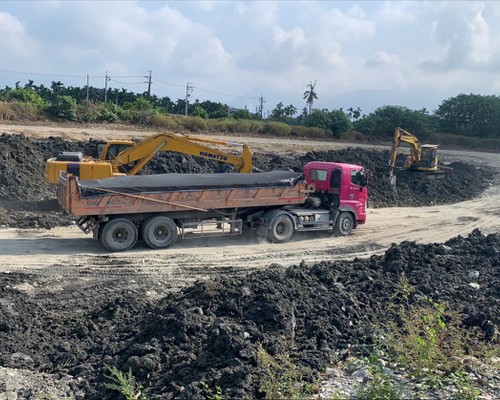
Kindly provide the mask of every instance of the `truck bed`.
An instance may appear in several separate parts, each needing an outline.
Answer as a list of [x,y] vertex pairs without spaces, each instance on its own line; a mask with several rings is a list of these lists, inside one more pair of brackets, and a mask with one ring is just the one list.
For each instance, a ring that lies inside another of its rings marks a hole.
[[301,173],[286,171],[272,171],[274,172],[245,174],[233,173],[211,174],[168,174],[144,176],[127,176],[97,180],[79,180],[77,177],[61,173],[58,190],[59,205],[70,215],[79,217],[83,216],[186,211],[190,210],[205,211],[218,209],[266,206],[294,205],[303,204],[309,191]]

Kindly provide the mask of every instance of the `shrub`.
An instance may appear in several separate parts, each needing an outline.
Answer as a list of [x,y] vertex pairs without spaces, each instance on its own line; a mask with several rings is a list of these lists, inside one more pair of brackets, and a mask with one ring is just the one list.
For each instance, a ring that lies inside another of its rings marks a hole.
[[199,117],[185,117],[179,120],[181,126],[190,131],[193,132],[206,130],[207,125],[205,120],[203,118]]
[[46,108],[47,113],[52,117],[57,119],[73,121],[77,120],[77,114],[76,112],[77,104],[75,99],[69,96],[64,96],[58,95],[52,104]]
[[265,135],[266,134],[273,136],[289,136],[292,130],[292,128],[288,125],[282,122],[270,121],[265,124],[262,131]]
[[290,135],[293,136],[299,137],[319,139],[324,139],[332,136],[331,135],[330,132],[324,129],[315,127],[293,126]]
[[10,107],[14,115],[14,120],[24,120],[35,121],[39,120],[39,108],[35,105],[31,103],[23,103],[18,101],[10,103]]
[[10,103],[4,102],[0,102],[0,120],[7,121],[11,121],[15,119],[15,116],[11,108]]
[[226,119],[222,118],[220,119],[210,119],[206,121],[207,125],[207,129],[212,132],[217,132],[224,133],[228,131],[227,125],[226,123]]
[[170,115],[165,114],[161,113],[156,113],[152,118],[151,124],[155,127],[162,128],[169,130],[178,130],[180,126],[177,120]]

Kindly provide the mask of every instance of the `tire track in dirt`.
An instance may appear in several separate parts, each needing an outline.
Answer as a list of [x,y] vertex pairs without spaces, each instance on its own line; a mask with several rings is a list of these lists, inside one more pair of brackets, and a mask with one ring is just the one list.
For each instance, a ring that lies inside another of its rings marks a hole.
[[[133,291],[141,291],[154,298],[176,291],[198,280],[206,280],[218,276],[239,277],[274,264],[286,266],[303,262],[310,264],[343,259],[362,258],[383,253],[391,244],[403,241],[414,241],[418,243],[442,242],[458,235],[465,236],[478,227],[484,234],[500,231],[500,186],[494,186],[477,199],[452,205],[411,208],[393,208],[369,209],[368,222],[348,237],[336,237],[325,233],[297,234],[290,243],[275,244],[260,240],[256,236],[217,238],[178,241],[171,249],[152,250],[142,246],[125,253],[108,253],[89,236],[85,236],[75,227],[57,228],[50,231],[5,229],[0,231],[0,271],[36,274],[37,285],[26,285],[20,289],[31,295],[46,294],[55,296],[69,287],[78,293],[75,299],[88,297],[101,289],[105,291],[122,290],[126,287]],[[78,289],[90,286],[96,288],[87,293],[79,293]]]

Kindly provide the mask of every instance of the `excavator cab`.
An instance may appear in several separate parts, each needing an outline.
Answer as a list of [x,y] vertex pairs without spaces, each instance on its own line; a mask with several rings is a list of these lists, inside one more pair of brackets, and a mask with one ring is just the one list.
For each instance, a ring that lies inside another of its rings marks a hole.
[[426,144],[421,146],[420,155],[420,161],[417,167],[418,170],[429,171],[436,171],[438,168],[438,161],[437,152],[438,146],[436,145]]

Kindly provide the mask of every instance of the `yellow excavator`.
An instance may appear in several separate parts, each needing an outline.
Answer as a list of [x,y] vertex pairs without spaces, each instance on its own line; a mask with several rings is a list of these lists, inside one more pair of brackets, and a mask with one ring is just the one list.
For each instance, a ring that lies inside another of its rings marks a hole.
[[[139,142],[124,140],[112,140],[108,142],[94,142],[89,145],[84,156],[82,152],[62,152],[46,161],[44,178],[47,183],[54,184],[59,184],[59,172],[65,171],[79,177],[83,180],[100,179],[124,175],[135,175],[159,152],[171,151],[195,156],[233,165],[236,172],[247,173],[252,172],[252,154],[247,144],[242,144],[220,140],[172,133],[164,133],[149,137]],[[235,155],[208,145],[241,146],[242,150],[240,155]]]
[[391,187],[395,187],[396,183],[396,177],[394,173],[395,166],[397,159],[399,148],[402,142],[408,143],[410,146],[410,153],[405,161],[405,169],[411,170],[422,171],[429,173],[438,174],[443,174],[438,165],[438,154],[437,156],[438,145],[426,144],[421,146],[417,137],[413,134],[401,128],[395,128],[393,142],[391,150],[389,166],[389,174],[388,179]]

